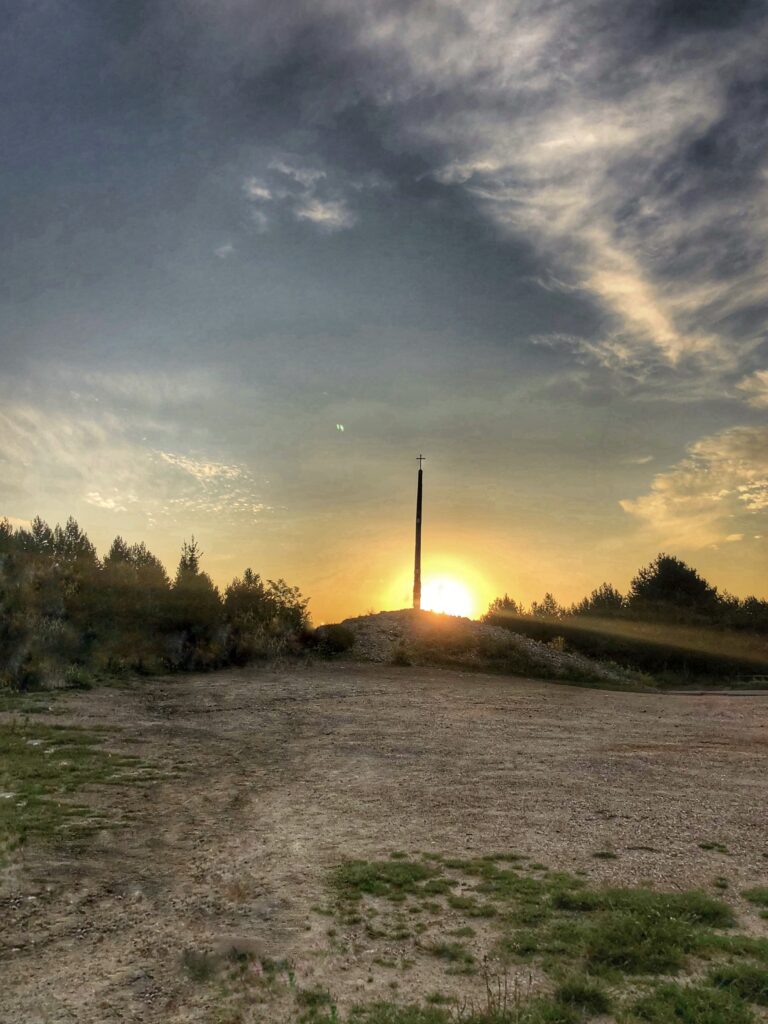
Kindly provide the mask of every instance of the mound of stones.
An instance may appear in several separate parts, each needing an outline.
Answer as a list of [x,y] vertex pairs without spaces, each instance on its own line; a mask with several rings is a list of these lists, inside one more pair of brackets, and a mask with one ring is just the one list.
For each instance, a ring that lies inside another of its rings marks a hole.
[[473,649],[480,652],[487,643],[507,647],[527,662],[532,670],[538,670],[547,675],[563,678],[588,676],[614,683],[627,683],[628,677],[618,666],[606,665],[500,627],[465,618],[409,609],[397,611],[386,611],[347,619],[341,624],[354,633],[355,643],[351,653],[355,659],[389,664],[410,647],[425,641],[434,647],[444,637],[447,650],[464,646],[471,661]]

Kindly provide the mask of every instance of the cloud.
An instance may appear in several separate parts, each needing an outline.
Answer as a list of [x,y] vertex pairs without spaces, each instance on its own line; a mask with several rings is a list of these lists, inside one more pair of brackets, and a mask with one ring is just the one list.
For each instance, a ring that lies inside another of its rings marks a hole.
[[[265,210],[266,204],[275,205],[286,210],[296,220],[310,223],[327,232],[335,232],[353,227],[357,219],[341,193],[344,188],[360,191],[364,186],[363,178],[343,183],[337,174],[335,183],[330,183],[328,172],[317,167],[296,165],[285,159],[273,159],[268,164],[265,174],[273,179],[269,184],[257,177],[246,178],[242,185],[247,198],[253,205],[250,215],[260,231],[265,231],[272,223]],[[378,187],[378,179],[370,178],[370,187]]]
[[742,540],[747,530],[734,531],[733,526],[748,522],[754,531],[756,515],[760,520],[768,510],[768,426],[744,427],[731,428],[696,442],[689,447],[686,457],[670,470],[655,476],[648,494],[620,501],[621,507],[653,535],[664,543],[699,548],[727,541]]
[[[343,175],[343,153],[333,149],[345,120],[370,111],[364,130],[377,135],[383,151],[412,153],[432,179],[467,196],[501,232],[530,243],[546,268],[542,274],[597,305],[604,315],[605,330],[576,351],[577,358],[620,375],[628,367],[643,387],[665,368],[668,388],[676,388],[676,376],[698,378],[698,393],[715,394],[744,369],[745,360],[763,336],[768,297],[768,140],[762,129],[767,111],[764,62],[768,33],[763,4],[708,4],[702,17],[683,17],[690,5],[599,0],[586,9],[574,2],[479,0],[415,0],[406,10],[390,0],[318,0],[309,12],[304,4],[288,3],[264,30],[276,63],[268,64],[261,81],[290,81],[298,95],[292,100],[306,130],[328,140],[325,151],[334,176]],[[349,226],[350,218],[322,216],[323,204],[344,198],[310,192],[328,184],[332,172],[286,159],[272,161],[272,170],[309,193],[296,216],[322,226]],[[212,5],[205,9],[254,51],[248,6],[235,4],[221,20]]]
[[294,213],[298,220],[307,220],[329,231],[335,231],[352,227],[355,222],[355,217],[343,201],[330,201],[324,202],[316,198],[311,198],[295,208]]
[[244,191],[249,200],[254,200],[268,202],[272,201],[273,197],[272,191],[262,183],[255,177],[247,178],[243,185]]
[[748,404],[758,408],[768,408],[768,370],[759,370],[754,372],[751,376],[747,376],[738,383],[737,387],[746,394]]
[[235,246],[231,243],[227,242],[219,246],[214,249],[214,253],[216,257],[223,260],[234,254],[235,250]]
[[[218,524],[260,516],[270,509],[259,493],[261,489],[246,465],[214,459],[203,450],[156,449],[149,438],[195,437],[195,427],[188,425],[185,401],[198,393],[196,375],[180,373],[175,381],[160,374],[127,376],[121,385],[115,377],[81,374],[82,393],[62,401],[59,379],[42,401],[39,387],[34,387],[35,398],[5,396],[0,413],[0,467],[6,492],[31,515],[41,510],[30,506],[39,490],[39,481],[45,481],[45,505],[61,509],[61,517],[83,506],[139,517],[154,524],[162,520],[184,527],[215,516]],[[208,400],[216,388],[216,378],[207,379]],[[156,399],[167,394],[176,397],[165,406]],[[98,381],[104,402],[93,391]],[[134,393],[143,395],[143,403],[132,401]],[[181,416],[181,431],[175,425]]]

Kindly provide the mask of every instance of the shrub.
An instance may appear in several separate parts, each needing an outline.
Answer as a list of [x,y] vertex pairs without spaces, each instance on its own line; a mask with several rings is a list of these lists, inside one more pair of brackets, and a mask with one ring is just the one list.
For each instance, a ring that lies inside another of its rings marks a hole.
[[340,624],[332,624],[319,627],[316,631],[319,652],[325,655],[334,655],[343,653],[353,648],[356,638],[352,630]]

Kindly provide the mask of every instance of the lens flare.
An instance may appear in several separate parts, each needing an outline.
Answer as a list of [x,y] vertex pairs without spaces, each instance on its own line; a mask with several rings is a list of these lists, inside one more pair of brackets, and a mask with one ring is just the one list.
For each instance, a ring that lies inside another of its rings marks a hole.
[[427,578],[422,584],[421,609],[457,616],[473,617],[475,603],[473,595],[467,586],[456,578],[441,576]]

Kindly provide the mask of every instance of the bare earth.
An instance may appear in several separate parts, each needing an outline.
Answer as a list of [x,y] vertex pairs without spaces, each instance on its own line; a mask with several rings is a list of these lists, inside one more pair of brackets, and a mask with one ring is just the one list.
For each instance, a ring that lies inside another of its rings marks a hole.
[[[310,909],[327,901],[326,872],[344,857],[385,858],[391,851],[434,851],[456,856],[512,849],[560,870],[586,870],[593,881],[675,888],[711,887],[714,876],[725,875],[743,926],[765,934],[768,928],[737,894],[742,888],[765,883],[768,872],[768,699],[764,696],[668,696],[607,692],[529,681],[443,671],[333,663],[275,671],[251,670],[143,682],[132,687],[68,695],[57,702],[57,722],[116,727],[109,748],[143,757],[174,776],[149,787],[95,787],[89,797],[95,806],[111,807],[129,822],[124,830],[102,832],[77,859],[32,848],[5,874],[0,891],[0,1021],[29,1024],[64,1022],[290,1021],[292,1001],[281,989],[238,1003],[218,986],[192,981],[181,967],[182,952],[237,948],[293,963],[297,986],[328,986],[343,1009],[357,1000],[392,997],[396,978],[398,998],[471,989],[478,979],[446,978],[443,964],[418,960],[410,971],[394,972],[373,964],[376,957],[405,953],[370,941],[328,937],[331,920]],[[698,848],[706,841],[727,843],[728,855]],[[595,860],[600,850],[615,850],[617,860]]]

